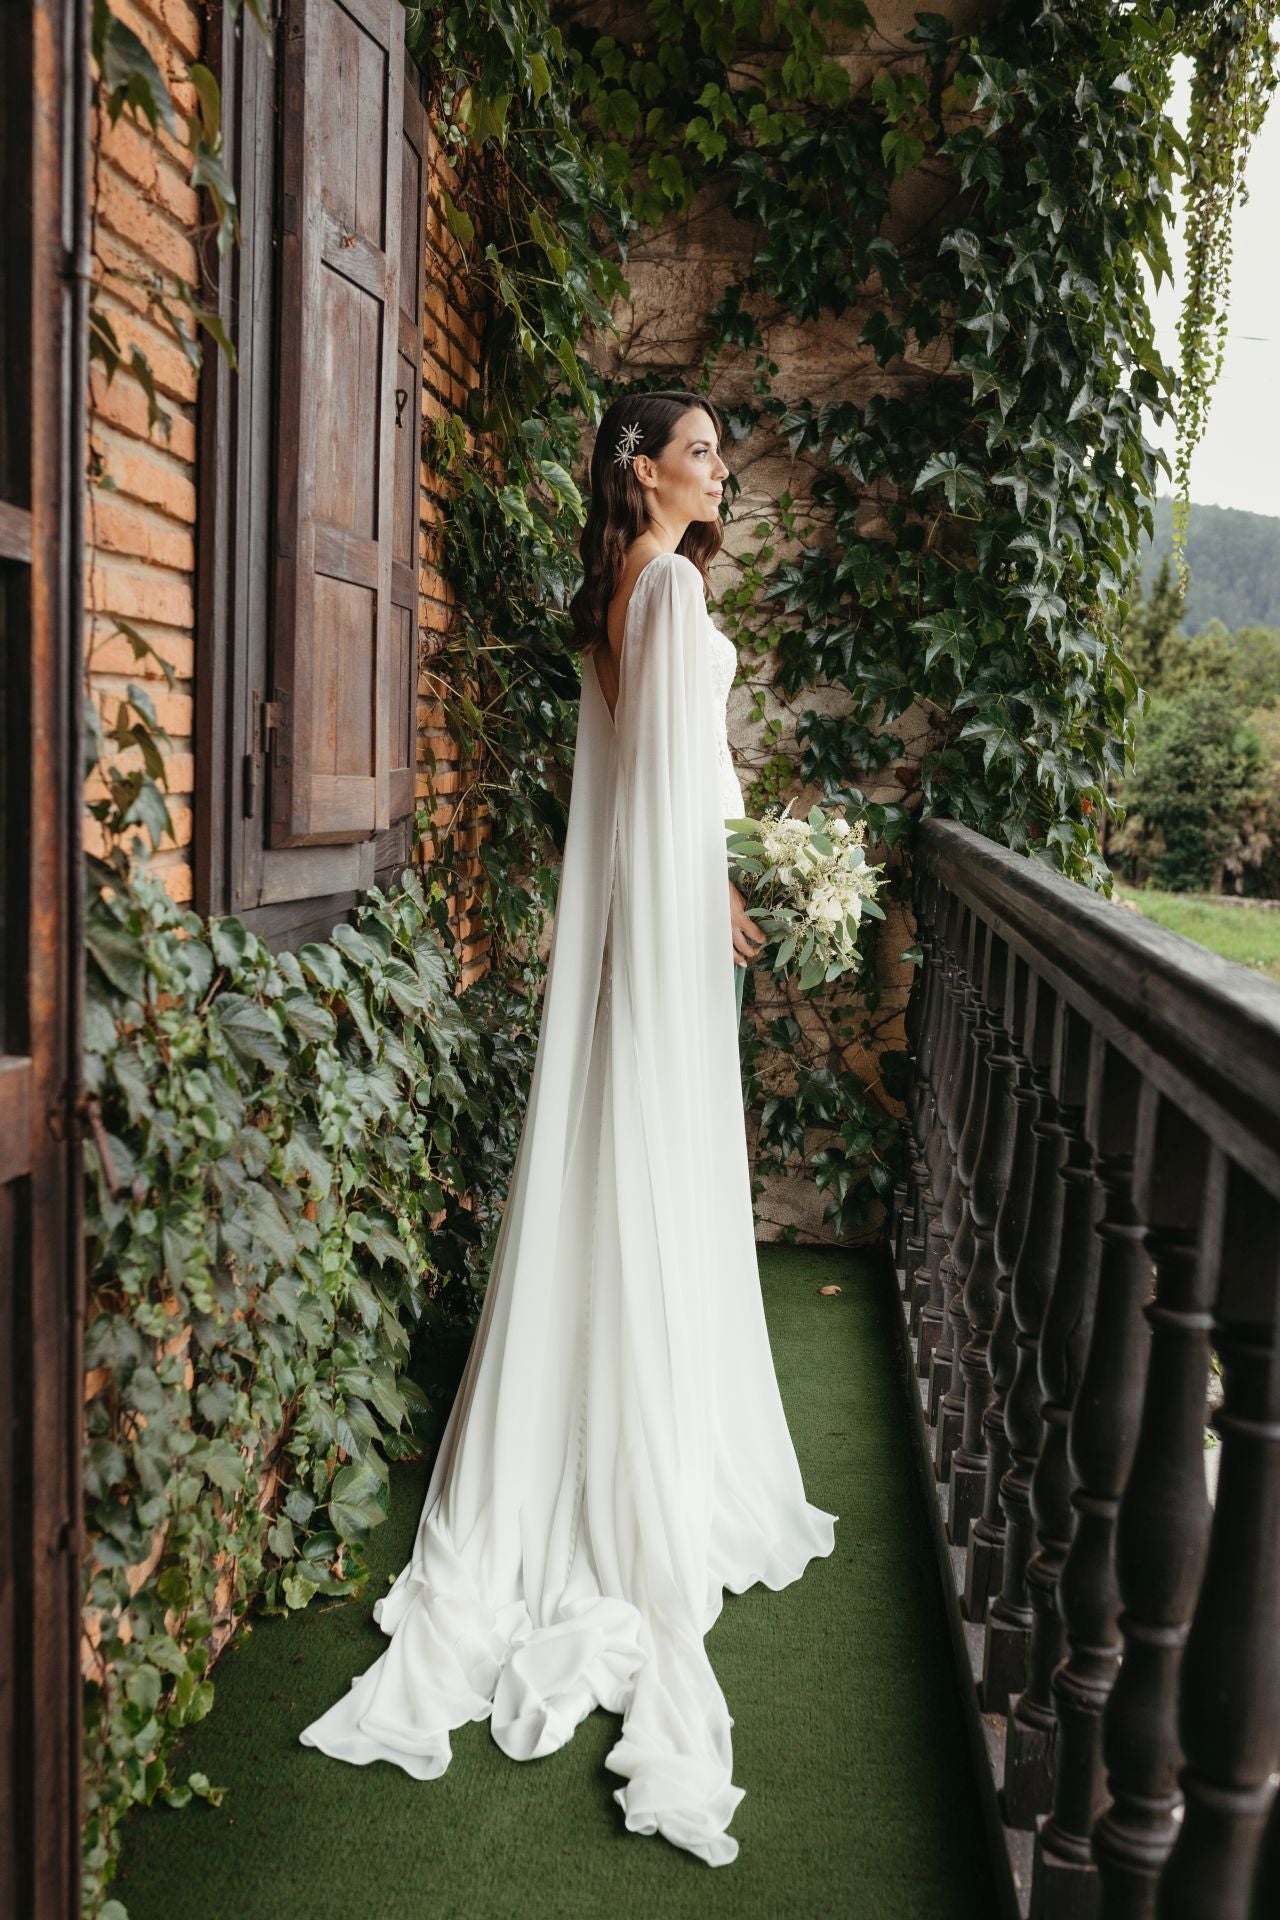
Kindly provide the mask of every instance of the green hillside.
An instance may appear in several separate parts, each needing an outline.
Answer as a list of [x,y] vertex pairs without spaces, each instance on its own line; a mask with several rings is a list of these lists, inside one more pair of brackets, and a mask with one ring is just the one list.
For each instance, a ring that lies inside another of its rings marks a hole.
[[[1181,628],[1192,635],[1215,617],[1231,630],[1250,625],[1280,626],[1280,517],[1192,503],[1185,553],[1191,578]],[[1154,503],[1155,542],[1143,541],[1140,562],[1145,591],[1149,593],[1161,556],[1172,552],[1172,500],[1164,495]]]

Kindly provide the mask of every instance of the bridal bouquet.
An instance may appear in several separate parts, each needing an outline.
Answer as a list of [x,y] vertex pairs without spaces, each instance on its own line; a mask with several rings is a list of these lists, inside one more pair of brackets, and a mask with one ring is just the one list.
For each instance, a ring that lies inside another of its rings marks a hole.
[[726,820],[732,877],[745,896],[749,913],[769,937],[760,955],[773,954],[773,971],[793,974],[802,992],[832,981],[861,963],[857,943],[861,916],[886,917],[875,896],[882,883],[882,867],[865,861],[865,822],[850,823],[841,811],[812,806],[806,820],[790,815],[790,800],[784,809],[771,808],[759,820],[749,817]]

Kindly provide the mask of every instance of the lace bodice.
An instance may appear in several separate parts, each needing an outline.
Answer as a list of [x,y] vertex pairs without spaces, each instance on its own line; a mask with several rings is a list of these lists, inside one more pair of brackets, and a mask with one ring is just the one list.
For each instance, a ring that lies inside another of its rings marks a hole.
[[737,650],[708,613],[708,621],[711,631],[711,671],[718,727],[719,772],[722,813],[725,818],[742,817],[746,810],[740,783],[734,765],[727,735],[727,702],[737,669]]

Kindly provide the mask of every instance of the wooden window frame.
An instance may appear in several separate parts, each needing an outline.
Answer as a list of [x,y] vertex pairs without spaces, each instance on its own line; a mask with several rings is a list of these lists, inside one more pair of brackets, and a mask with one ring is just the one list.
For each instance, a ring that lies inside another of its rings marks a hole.
[[6,189],[5,266],[0,281],[0,702],[5,731],[0,756],[0,1382],[0,1810],[0,1909],[34,1920],[67,1920],[81,1901],[84,1288],[83,1179],[83,702],[87,399],[89,10],[85,0],[20,0],[6,7],[0,34],[5,69],[0,145]]

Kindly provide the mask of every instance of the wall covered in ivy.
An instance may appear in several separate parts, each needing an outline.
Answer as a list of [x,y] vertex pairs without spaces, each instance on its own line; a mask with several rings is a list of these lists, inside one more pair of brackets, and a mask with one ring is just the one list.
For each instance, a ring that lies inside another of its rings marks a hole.
[[906,903],[911,823],[926,809],[946,812],[1091,884],[1108,884],[1095,832],[1131,737],[1138,688],[1113,642],[1125,574],[1156,474],[1140,411],[1163,406],[1170,376],[1155,354],[1139,264],[1162,262],[1175,141],[1161,111],[1168,73],[1151,58],[1153,19],[980,2],[928,14],[904,4],[724,8],[659,0],[654,5],[564,8],[579,86],[636,218],[622,293],[587,351],[604,390],[681,383],[707,392],[729,419],[735,487],[716,584],[742,663],[730,717],[749,807],[787,799],[863,804],[898,876],[897,899],[863,982],[801,997],[755,973],[754,1034],[745,1037],[762,1233],[847,1238],[875,1232],[892,1139],[912,947]]

